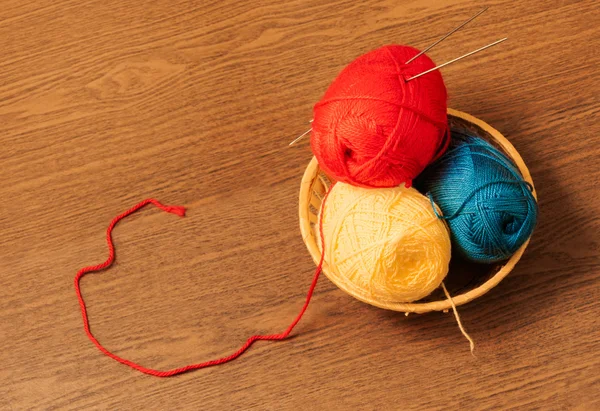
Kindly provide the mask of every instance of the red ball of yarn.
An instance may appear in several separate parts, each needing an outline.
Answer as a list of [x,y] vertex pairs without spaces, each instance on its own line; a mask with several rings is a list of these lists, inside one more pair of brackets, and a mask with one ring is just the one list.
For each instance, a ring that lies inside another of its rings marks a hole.
[[364,187],[392,187],[404,183],[409,187],[413,180],[427,165],[444,152],[449,141],[447,130],[447,93],[440,71],[435,71],[407,82],[408,78],[435,66],[434,62],[424,54],[408,64],[404,63],[418,53],[417,49],[407,46],[391,45],[382,47],[359,57],[343,69],[314,108],[311,141],[311,148],[322,169],[333,178],[351,184]]

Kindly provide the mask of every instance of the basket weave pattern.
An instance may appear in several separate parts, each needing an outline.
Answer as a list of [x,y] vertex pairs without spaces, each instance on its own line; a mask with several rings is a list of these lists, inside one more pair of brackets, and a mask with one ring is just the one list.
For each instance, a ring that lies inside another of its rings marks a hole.
[[[332,180],[321,171],[314,156],[305,171],[301,184],[299,206],[300,227],[303,239],[314,261],[318,263],[320,256],[317,240],[317,230],[318,216],[322,200]],[[521,257],[529,242],[528,239],[510,259],[502,263],[488,267],[486,273],[472,274],[473,278],[451,292],[454,303],[459,306],[483,295],[497,285],[514,267]],[[534,186],[529,171],[518,152],[506,138],[496,130],[486,123],[468,114],[448,108],[448,116],[451,127],[460,127],[487,140],[508,155],[518,167],[524,179]],[[424,299],[411,303],[399,303],[387,301],[380,301],[363,296],[356,295],[343,278],[332,276],[326,261],[323,265],[323,273],[335,284],[341,289],[363,301],[379,307],[396,311],[418,313],[447,310],[451,308],[450,302],[441,292],[435,293]],[[453,270],[452,264],[447,280],[466,273],[456,273],[463,267]],[[532,195],[537,199],[535,188]]]

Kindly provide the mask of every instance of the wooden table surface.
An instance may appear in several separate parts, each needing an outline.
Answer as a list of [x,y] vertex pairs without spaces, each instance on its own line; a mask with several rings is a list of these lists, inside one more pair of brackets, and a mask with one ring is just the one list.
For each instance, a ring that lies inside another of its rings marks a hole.
[[[0,9],[0,290],[0,409],[249,409],[600,409],[600,294],[599,114],[600,10],[595,1],[415,1],[392,0],[276,1],[3,0]],[[308,312],[289,341],[256,343],[247,354],[231,363],[167,379],[146,376],[102,355],[85,336],[72,281],[77,269],[106,259],[105,229],[112,217],[147,197],[188,207],[186,219],[148,208],[119,225],[115,232],[118,261],[111,269],[81,280],[94,333],[112,351],[150,367],[166,369],[215,358],[236,350],[250,334],[282,332],[300,308],[315,268],[299,234],[297,211],[300,178],[311,156],[307,139],[290,149],[287,142],[307,129],[313,106],[342,67],[360,54],[392,41],[422,48],[487,4],[491,9],[428,53],[438,64],[507,35],[510,41],[443,69],[452,107],[473,114],[499,129],[513,142],[528,164],[539,193],[540,220],[532,242],[516,269],[485,297],[459,308],[464,324],[478,345],[474,359],[450,312],[407,317],[355,301],[322,277]]]

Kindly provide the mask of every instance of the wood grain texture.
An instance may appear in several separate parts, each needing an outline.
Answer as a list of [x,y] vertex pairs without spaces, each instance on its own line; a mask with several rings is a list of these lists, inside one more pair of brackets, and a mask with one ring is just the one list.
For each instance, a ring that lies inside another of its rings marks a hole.
[[82,280],[94,332],[110,350],[150,367],[166,369],[231,353],[251,334],[282,331],[300,308],[314,268],[299,234],[297,215],[299,182],[311,155],[306,141],[291,149],[286,143],[306,129],[311,109],[339,70],[356,56],[385,43],[398,42],[423,47],[482,7],[485,2],[460,0],[272,1],[3,0],[0,9],[0,270],[0,409],[512,409],[600,409],[599,254],[600,209],[598,39],[600,35],[600,10],[594,0],[491,1],[489,11],[429,53],[439,63],[507,35],[509,42],[442,70],[450,93],[450,106],[482,118],[507,136],[526,160],[538,189],[541,221],[524,257],[507,279],[486,296],[459,309],[465,325],[478,344],[474,360],[450,313],[407,317],[374,308],[351,299],[323,278],[308,312],[289,341],[258,344],[235,362],[165,380],[145,376],[105,357],[85,338],[72,282],[78,268],[105,260],[104,231],[111,218],[147,196],[190,208],[185,220],[148,208],[116,228],[117,262],[113,268]]

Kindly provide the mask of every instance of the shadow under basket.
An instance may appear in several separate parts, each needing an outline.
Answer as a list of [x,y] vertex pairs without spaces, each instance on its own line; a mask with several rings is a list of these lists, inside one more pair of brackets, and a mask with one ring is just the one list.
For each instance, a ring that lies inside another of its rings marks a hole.
[[[481,264],[470,262],[453,253],[448,274],[444,282],[454,302],[458,307],[483,295],[494,287],[510,273],[521,257],[529,242],[529,238],[508,260],[494,264]],[[332,180],[320,170],[316,158],[313,157],[303,175],[300,191],[299,206],[300,227],[303,239],[315,263],[319,261],[321,256],[317,243],[318,216],[322,200]],[[518,167],[524,179],[534,186],[528,169],[519,154],[510,142],[499,132],[486,123],[468,114],[448,108],[448,119],[450,128],[454,130],[462,130],[485,139],[507,155]],[[326,260],[323,265],[323,273],[338,287],[359,300],[381,308],[408,313],[424,313],[432,311],[443,311],[451,309],[451,304],[440,288],[421,300],[410,303],[397,303],[367,298],[354,294],[343,280],[331,275]],[[535,188],[532,195],[537,199]]]

